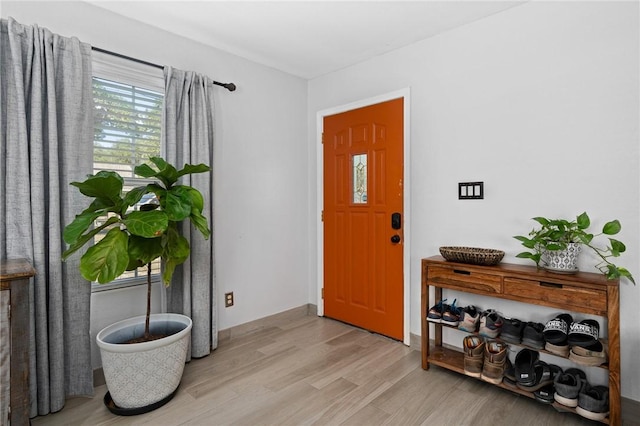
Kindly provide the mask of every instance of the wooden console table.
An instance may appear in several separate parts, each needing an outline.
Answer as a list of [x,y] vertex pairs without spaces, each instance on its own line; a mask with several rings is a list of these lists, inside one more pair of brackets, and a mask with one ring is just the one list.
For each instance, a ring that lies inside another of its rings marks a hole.
[[29,395],[29,340],[30,324],[28,292],[29,279],[35,275],[35,270],[25,259],[0,260],[0,339],[2,343],[0,347],[0,424],[18,426],[30,424],[29,417],[30,404]]
[[[430,341],[429,323],[426,318],[430,307],[442,299],[442,290],[447,289],[516,301],[529,304],[557,308],[563,311],[591,314],[607,318],[608,363],[600,367],[585,367],[589,368],[607,368],[610,406],[609,417],[603,422],[613,425],[621,425],[619,299],[619,280],[609,280],[602,274],[580,272],[568,275],[548,272],[532,266],[500,263],[494,266],[479,266],[446,261],[440,255],[422,260],[421,305],[421,322],[422,368],[426,370],[432,364],[464,374],[464,358],[462,350],[456,350],[442,347],[442,328],[448,326],[436,323],[434,341]],[[533,398],[532,393],[500,384],[499,387]],[[576,412],[574,409],[555,403],[554,407],[559,410]],[[434,287],[435,300],[430,302],[429,287]],[[539,352],[557,356],[543,350]]]

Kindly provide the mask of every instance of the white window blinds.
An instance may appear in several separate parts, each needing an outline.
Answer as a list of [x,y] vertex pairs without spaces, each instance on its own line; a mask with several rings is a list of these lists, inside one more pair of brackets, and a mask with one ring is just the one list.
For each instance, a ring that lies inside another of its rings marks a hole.
[[[153,182],[152,180],[139,177],[133,173],[135,167],[148,161],[150,156],[161,156],[161,127],[164,92],[164,80],[162,70],[94,51],[93,56],[94,135],[94,159],[93,164],[94,174],[102,170],[118,172],[124,179],[124,191]],[[147,271],[144,267],[136,270],[126,272],[110,284],[93,284],[93,290],[97,291],[144,283]],[[153,281],[159,281],[160,263],[159,259],[152,263]],[[96,220],[98,226],[107,220],[107,215]],[[140,205],[154,200],[143,197]],[[106,231],[95,236],[96,240],[104,237]]]
[[163,94],[123,83],[93,77],[93,84],[95,111],[94,164],[95,172],[102,170],[112,170],[117,171],[125,178],[133,178],[133,167],[147,161],[150,156],[160,156],[160,135],[161,127]]

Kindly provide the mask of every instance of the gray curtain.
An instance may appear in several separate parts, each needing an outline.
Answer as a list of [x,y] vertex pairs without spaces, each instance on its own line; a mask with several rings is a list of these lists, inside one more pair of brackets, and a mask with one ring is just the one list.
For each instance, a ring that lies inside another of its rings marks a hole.
[[91,171],[93,130],[92,111],[93,107],[90,46],[75,39],[58,36],[43,28],[21,25],[11,18],[1,20],[0,43],[0,187],[2,192],[0,203],[0,258],[27,258],[38,272],[30,287],[31,327],[30,332],[30,375],[31,417],[61,410],[68,395],[91,395],[93,391],[89,329],[90,307],[90,285],[78,274],[78,260],[62,263],[61,254],[65,247],[62,238],[62,230],[85,205],[79,193],[69,186],[70,182],[83,179]]
[[[217,347],[217,326],[214,258],[213,241],[213,172],[183,176],[183,183],[193,186],[203,194],[205,200],[204,215],[208,218],[212,234],[209,240],[205,240],[198,230],[191,225],[183,231],[191,246],[191,254],[187,261],[176,270],[170,287],[167,288],[167,312],[180,313],[191,317],[193,324],[190,356],[197,358],[205,356]],[[214,104],[212,80],[208,77],[191,72],[165,67],[165,100],[162,135],[164,155],[169,162],[180,168],[186,163],[194,164],[203,163],[213,167]]]

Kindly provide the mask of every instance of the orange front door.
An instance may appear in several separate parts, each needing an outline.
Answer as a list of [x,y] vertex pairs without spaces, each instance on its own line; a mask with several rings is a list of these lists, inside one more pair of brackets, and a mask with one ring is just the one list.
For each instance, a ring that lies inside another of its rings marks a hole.
[[396,99],[324,118],[323,134],[324,194],[324,315],[400,340],[403,339],[403,172],[403,99]]

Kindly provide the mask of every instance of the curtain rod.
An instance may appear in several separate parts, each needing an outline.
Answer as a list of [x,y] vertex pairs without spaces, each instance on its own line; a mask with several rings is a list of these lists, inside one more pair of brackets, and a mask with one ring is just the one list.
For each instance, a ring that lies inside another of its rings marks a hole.
[[[160,65],[128,56],[92,46],[92,50],[106,54],[129,60],[142,64],[161,69],[165,69],[162,65]],[[217,81],[213,81],[213,84],[221,86],[232,92],[236,90],[236,85],[233,83],[222,83]]]

